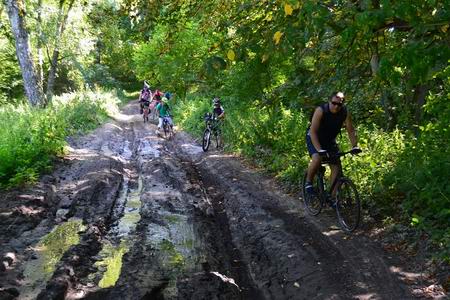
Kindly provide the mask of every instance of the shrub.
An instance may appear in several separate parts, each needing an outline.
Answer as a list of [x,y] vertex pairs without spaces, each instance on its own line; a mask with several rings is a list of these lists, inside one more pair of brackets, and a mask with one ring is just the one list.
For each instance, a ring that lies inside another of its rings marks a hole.
[[94,128],[100,124],[106,117],[107,108],[116,107],[116,98],[112,93],[96,92],[73,93],[55,97],[53,103],[45,109],[33,109],[26,105],[15,107],[8,105],[0,108],[0,188],[11,187],[37,180],[39,174],[50,169],[52,160],[55,156],[63,154],[67,136],[81,133]]

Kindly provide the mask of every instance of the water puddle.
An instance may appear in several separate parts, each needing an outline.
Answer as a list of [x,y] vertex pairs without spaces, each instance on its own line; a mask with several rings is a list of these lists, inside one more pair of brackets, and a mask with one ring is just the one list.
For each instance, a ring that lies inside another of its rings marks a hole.
[[148,228],[148,239],[152,245],[161,251],[161,259],[162,265],[170,277],[174,278],[181,273],[188,272],[196,272],[200,271],[200,266],[204,255],[198,250],[204,248],[199,245],[200,241],[195,236],[193,225],[190,223],[185,215],[173,214],[168,214],[163,216],[166,225],[164,226],[157,224],[150,224]]
[[105,269],[102,277],[98,284],[102,288],[106,288],[114,286],[118,279],[121,273],[122,263],[122,258],[125,253],[129,250],[127,243],[123,241],[119,246],[114,246],[111,244],[105,244],[102,250],[99,255],[103,259],[95,264],[99,269]]
[[157,158],[160,157],[161,149],[162,149],[162,145],[156,142],[154,143],[147,139],[141,139],[140,142],[138,150],[140,156],[149,156]]
[[[124,237],[128,236],[132,232],[135,230],[137,224],[141,218],[140,214],[141,202],[141,194],[143,187],[143,182],[142,177],[139,177],[138,182],[138,189],[132,189],[128,192],[126,191],[124,192],[125,202],[125,206],[123,216],[120,220],[117,227],[118,233],[119,236]],[[126,185],[127,190],[129,185]]]
[[56,227],[49,233],[42,238],[34,248],[35,252],[34,259],[30,261],[25,265],[24,276],[24,282],[21,291],[21,299],[35,299],[41,290],[45,287],[46,283],[51,277],[55,269],[56,265],[60,260],[64,254],[70,247],[79,243],[80,239],[79,233],[85,229],[85,227],[82,223],[82,220],[74,219],[61,224]]
[[129,147],[130,143],[127,139],[124,144],[124,146],[121,154],[120,155],[123,159],[127,160],[131,159],[132,155],[132,152]]
[[109,240],[121,239],[117,246],[108,241],[108,236],[99,254],[100,260],[95,264],[99,271],[89,276],[92,281],[98,281],[95,279],[99,279],[98,286],[102,288],[106,288],[114,286],[119,278],[121,273],[123,255],[129,251],[129,245],[131,241],[137,225],[141,218],[140,214],[141,202],[140,198],[143,187],[143,182],[142,177],[139,177],[138,182],[138,188],[129,190],[129,179],[125,177],[123,187],[118,200],[118,207],[123,207],[123,214],[115,228],[110,232]]

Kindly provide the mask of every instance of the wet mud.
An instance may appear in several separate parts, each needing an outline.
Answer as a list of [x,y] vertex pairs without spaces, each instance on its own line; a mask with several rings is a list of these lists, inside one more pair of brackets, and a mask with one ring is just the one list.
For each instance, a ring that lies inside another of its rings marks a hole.
[[395,267],[396,259],[388,257],[375,243],[357,234],[347,236],[336,228],[332,213],[315,220],[305,215],[300,200],[281,192],[270,178],[247,166],[237,157],[215,150],[205,153],[191,137],[179,131],[171,141],[155,135],[155,124],[143,123],[136,104],[130,104],[112,121],[88,135],[70,141],[70,152],[57,166],[52,175],[45,175],[36,186],[2,193],[0,204],[0,258],[0,299],[409,299],[414,298]]

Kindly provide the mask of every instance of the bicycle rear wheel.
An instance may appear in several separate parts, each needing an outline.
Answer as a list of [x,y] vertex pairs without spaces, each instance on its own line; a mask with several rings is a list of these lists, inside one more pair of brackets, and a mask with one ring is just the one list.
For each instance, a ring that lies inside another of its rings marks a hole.
[[164,121],[163,120],[163,125],[164,137],[167,138],[168,132],[168,126],[166,122]]
[[211,132],[210,129],[205,129],[203,136],[202,143],[202,148],[204,152],[207,152],[209,147],[210,143]]
[[310,195],[306,192],[305,188],[307,175],[307,171],[305,171],[301,185],[302,195],[303,200],[306,209],[309,214],[314,216],[318,215],[321,211],[323,206],[322,203],[320,196],[320,189],[319,191],[320,182],[318,178],[318,175],[316,176],[317,180],[315,190],[316,188],[316,192],[312,195]]
[[360,216],[361,212],[359,195],[355,185],[349,178],[343,178],[339,180],[336,197],[337,200],[336,205],[336,210],[338,218],[339,223],[342,229],[347,232],[351,232],[355,230],[358,226],[360,221]]

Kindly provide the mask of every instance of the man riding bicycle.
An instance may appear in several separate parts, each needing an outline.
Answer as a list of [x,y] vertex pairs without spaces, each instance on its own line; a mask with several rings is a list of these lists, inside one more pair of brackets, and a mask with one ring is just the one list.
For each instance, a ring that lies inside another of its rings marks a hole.
[[[331,96],[328,102],[321,105],[315,109],[310,126],[307,131],[306,140],[308,151],[311,157],[307,173],[305,188],[306,192],[310,195],[314,193],[312,182],[324,158],[329,163],[331,171],[331,182],[334,182],[341,171],[340,159],[332,156],[340,151],[335,140],[343,125],[346,127],[349,139],[352,145],[352,153],[359,153],[360,151],[357,145],[357,137],[352,123],[350,114],[344,104],[344,94],[341,92],[334,92]],[[333,197],[336,191],[333,190]]]
[[173,130],[173,122],[170,114],[171,110],[167,99],[168,98],[162,97],[161,101],[156,107],[157,112],[158,110],[159,118],[158,127],[155,134],[159,135],[160,131],[158,130],[162,129],[164,117],[167,121]]

